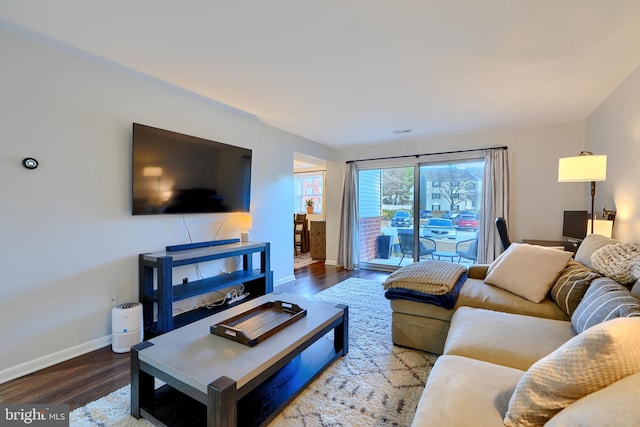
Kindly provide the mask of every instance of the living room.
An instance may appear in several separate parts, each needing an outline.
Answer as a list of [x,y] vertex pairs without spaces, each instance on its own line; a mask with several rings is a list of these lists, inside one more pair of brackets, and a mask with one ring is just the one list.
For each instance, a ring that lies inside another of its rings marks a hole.
[[[514,240],[560,238],[563,210],[588,209],[590,198],[587,184],[557,183],[557,159],[575,155],[583,150],[608,156],[607,181],[597,183],[597,213],[605,206],[618,210],[613,236],[622,241],[640,241],[640,214],[637,188],[640,172],[635,164],[640,155],[640,59],[627,52],[618,54],[628,59],[619,64],[617,83],[599,88],[602,98],[568,120],[538,122],[423,137],[407,137],[361,145],[334,147],[265,124],[263,118],[206,97],[59,42],[40,33],[3,19],[0,40],[4,60],[0,72],[3,88],[2,136],[3,160],[0,176],[3,184],[4,297],[0,305],[3,342],[0,351],[0,383],[109,344],[111,329],[108,296],[116,292],[118,303],[138,300],[138,254],[160,250],[167,245],[237,237],[240,230],[231,226],[226,214],[159,217],[131,217],[130,200],[131,123],[136,122],[250,148],[254,154],[251,202],[252,240],[271,242],[275,287],[294,281],[291,240],[291,166],[295,151],[327,161],[326,212],[328,265],[337,263],[340,200],[344,163],[348,160],[508,145],[511,159],[511,233]],[[27,170],[20,164],[24,157],[35,157],[40,163],[36,170]],[[184,274],[196,277],[193,268]]]

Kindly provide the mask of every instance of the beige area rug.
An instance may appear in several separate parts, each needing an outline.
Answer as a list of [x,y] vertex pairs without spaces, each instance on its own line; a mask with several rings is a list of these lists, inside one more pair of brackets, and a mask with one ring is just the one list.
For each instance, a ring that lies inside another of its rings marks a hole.
[[312,259],[309,252],[296,256],[294,256],[294,269],[296,269],[307,266],[313,263],[318,262],[322,262],[322,260]]
[[[429,372],[436,359],[435,355],[392,345],[390,336],[391,312],[388,301],[384,297],[381,283],[369,280],[351,278],[318,294],[314,298],[349,305],[349,354],[335,362],[317,379],[304,390],[269,426],[273,427],[358,426],[406,426],[410,425]],[[136,420],[129,415],[129,388],[128,386],[70,413],[70,426],[151,426],[146,420]]]

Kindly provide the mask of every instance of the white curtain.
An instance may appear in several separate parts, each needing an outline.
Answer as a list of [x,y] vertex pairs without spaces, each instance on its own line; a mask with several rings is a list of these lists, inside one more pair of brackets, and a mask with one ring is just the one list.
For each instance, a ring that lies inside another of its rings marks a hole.
[[496,217],[504,217],[509,223],[509,197],[510,187],[509,182],[510,178],[509,165],[509,154],[507,149],[492,149],[485,152],[485,163],[483,193],[483,213],[482,217],[483,225],[480,229],[478,244],[478,263],[491,263],[502,251],[502,247],[495,223]]
[[338,247],[337,264],[348,270],[352,270],[357,269],[359,264],[358,247],[359,238],[358,227],[357,167],[355,163],[351,162],[346,164],[344,178],[341,206],[341,214]]

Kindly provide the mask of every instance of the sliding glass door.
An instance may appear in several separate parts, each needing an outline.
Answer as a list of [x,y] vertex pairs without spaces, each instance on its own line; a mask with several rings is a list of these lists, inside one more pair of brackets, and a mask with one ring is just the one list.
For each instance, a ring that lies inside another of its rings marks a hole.
[[358,173],[359,257],[361,267],[390,270],[423,259],[440,259],[464,263],[474,262],[477,249],[477,237],[481,221],[481,201],[484,160],[475,160],[416,163],[398,166],[367,169],[361,168]]

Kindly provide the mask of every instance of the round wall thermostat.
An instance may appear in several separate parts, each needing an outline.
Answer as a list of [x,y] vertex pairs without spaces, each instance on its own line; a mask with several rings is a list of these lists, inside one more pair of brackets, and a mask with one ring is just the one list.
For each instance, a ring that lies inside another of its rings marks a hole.
[[36,159],[32,158],[24,158],[22,162],[23,166],[28,169],[34,169],[38,167],[38,162]]

